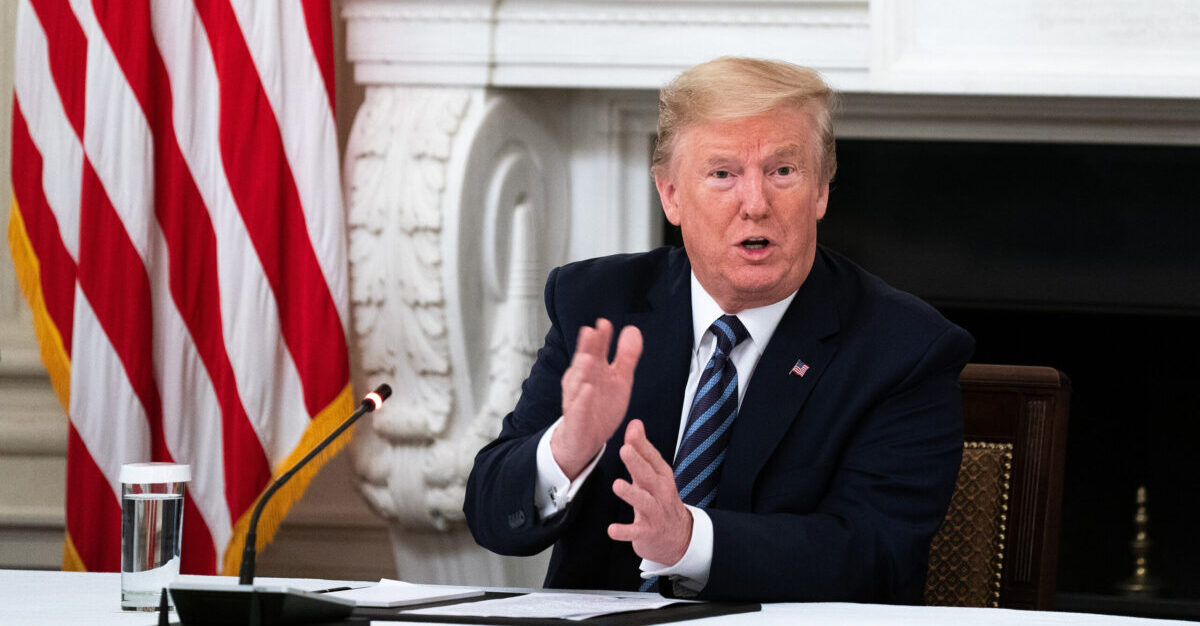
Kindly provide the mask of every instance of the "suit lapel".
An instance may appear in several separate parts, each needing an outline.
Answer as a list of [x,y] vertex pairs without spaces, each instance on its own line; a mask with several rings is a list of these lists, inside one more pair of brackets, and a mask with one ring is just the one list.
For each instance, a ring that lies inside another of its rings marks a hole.
[[634,403],[630,405],[629,417],[642,419],[648,439],[669,463],[673,457],[682,407],[683,388],[686,384],[692,339],[690,283],[690,265],[681,248],[670,253],[667,269],[663,278],[665,286],[650,290],[650,305],[647,311],[630,315],[628,320],[642,331],[644,341],[643,352],[635,376]]
[[[752,490],[757,475],[799,413],[806,400],[837,350],[836,333],[839,327],[837,300],[832,275],[819,251],[812,270],[783,317],[755,369],[732,429],[731,438],[714,507],[751,511]],[[809,366],[803,376],[790,372],[799,359]]]

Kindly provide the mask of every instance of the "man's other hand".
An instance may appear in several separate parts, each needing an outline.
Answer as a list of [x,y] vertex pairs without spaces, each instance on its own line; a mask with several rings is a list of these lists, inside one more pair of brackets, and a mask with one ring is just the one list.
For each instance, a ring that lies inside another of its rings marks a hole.
[[679,497],[672,469],[646,437],[643,424],[638,420],[632,420],[626,428],[625,442],[619,453],[631,475],[632,484],[620,478],[613,483],[613,493],[634,508],[634,520],[632,524],[611,524],[608,529],[609,536],[614,540],[631,542],[635,553],[644,559],[670,566],[682,559],[691,541],[692,527],[692,515]]
[[610,365],[607,355],[613,331],[612,323],[600,317],[595,328],[585,326],[580,329],[574,357],[561,382],[563,420],[549,442],[554,459],[568,479],[573,480],[588,464],[623,421],[629,403],[635,368],[642,351],[642,335],[635,326],[627,326],[621,331],[614,360]]

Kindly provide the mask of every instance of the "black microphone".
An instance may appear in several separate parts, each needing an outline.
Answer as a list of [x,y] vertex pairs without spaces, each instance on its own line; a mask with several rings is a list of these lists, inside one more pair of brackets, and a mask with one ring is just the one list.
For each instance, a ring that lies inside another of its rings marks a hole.
[[379,408],[385,400],[389,398],[392,392],[390,386],[386,383],[380,385],[373,391],[365,396],[358,409],[304,457],[272,483],[259,499],[250,519],[239,572],[239,584],[252,585],[254,576],[256,553],[256,531],[260,516],[267,502],[277,490],[281,487],[299,470],[363,415]]
[[334,621],[349,616],[355,605],[354,601],[281,587],[257,587],[253,585],[255,566],[257,525],[267,500],[297,472],[363,415],[379,408],[392,392],[390,385],[382,384],[364,398],[358,409],[300,460],[272,483],[261,496],[250,518],[237,586],[188,583],[173,583],[168,587],[182,624],[188,625],[263,624],[299,624]]

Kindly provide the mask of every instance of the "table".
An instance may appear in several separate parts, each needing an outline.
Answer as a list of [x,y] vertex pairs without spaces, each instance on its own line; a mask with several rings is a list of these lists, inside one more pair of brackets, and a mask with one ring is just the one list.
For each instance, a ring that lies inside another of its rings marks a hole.
[[[1160,626],[1193,624],[1189,622],[1088,614],[946,607],[906,607],[837,603],[779,603],[764,605],[762,612],[718,617],[694,621],[688,624],[774,626],[823,626],[831,624],[850,626],[1046,626]],[[119,608],[120,576],[116,573],[90,573],[14,570],[0,570],[0,624],[7,626],[43,625],[156,626],[156,613],[125,612]],[[283,585],[312,590],[341,586],[347,581],[305,579],[259,578],[255,583]],[[213,581],[219,578],[234,584],[235,578],[184,576],[187,581]],[[381,625],[400,624],[405,622],[374,622]]]

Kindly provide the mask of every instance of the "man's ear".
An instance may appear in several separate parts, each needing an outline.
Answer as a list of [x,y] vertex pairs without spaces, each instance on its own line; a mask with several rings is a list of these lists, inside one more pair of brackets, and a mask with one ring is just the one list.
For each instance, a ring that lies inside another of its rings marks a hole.
[[680,210],[677,201],[677,188],[672,178],[668,174],[659,173],[654,175],[656,187],[658,192],[665,216],[672,225],[680,226]]
[[829,197],[830,184],[826,182],[821,185],[817,199],[816,214],[816,220],[819,221],[823,219],[826,213],[827,205]]

